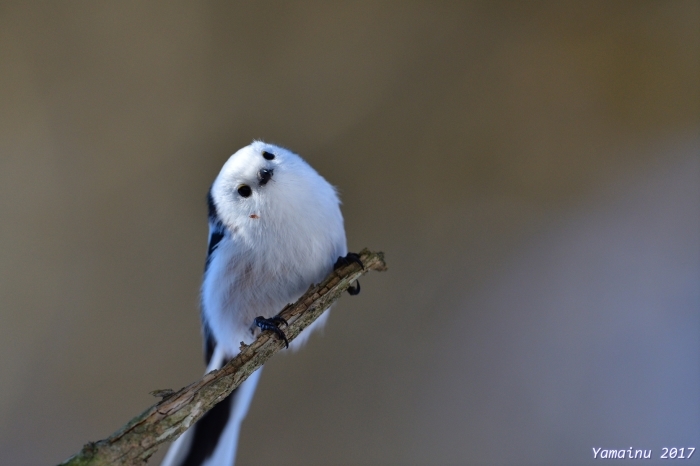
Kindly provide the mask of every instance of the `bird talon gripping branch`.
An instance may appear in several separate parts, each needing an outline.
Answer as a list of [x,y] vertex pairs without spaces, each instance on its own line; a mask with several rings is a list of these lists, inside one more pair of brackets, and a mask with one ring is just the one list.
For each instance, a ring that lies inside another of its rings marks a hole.
[[289,347],[289,343],[287,338],[283,331],[279,327],[279,325],[283,324],[288,327],[288,325],[286,320],[278,316],[273,317],[269,319],[265,318],[261,316],[257,316],[254,321],[255,325],[263,330],[263,331],[268,330],[274,332],[277,336],[277,337],[285,342],[285,347],[288,348]]
[[[334,265],[334,270],[347,266],[353,263],[359,264],[362,269],[364,269],[364,265],[361,260],[359,254],[354,253],[350,252],[345,256],[338,257],[338,258]],[[356,280],[356,286],[349,286],[347,289],[348,294],[352,296],[358,295],[361,289],[359,280]]]
[[359,264],[362,269],[364,269],[364,265],[360,258],[360,254],[350,252],[345,256],[338,257],[334,265],[334,270],[338,270],[336,269],[347,266],[353,263]]

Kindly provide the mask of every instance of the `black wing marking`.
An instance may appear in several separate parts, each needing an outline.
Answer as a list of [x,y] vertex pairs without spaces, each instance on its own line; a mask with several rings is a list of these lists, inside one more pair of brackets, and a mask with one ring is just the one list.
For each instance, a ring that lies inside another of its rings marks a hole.
[[[224,237],[226,232],[220,230],[217,228],[213,229],[210,235],[207,254],[207,257],[211,256],[217,246]],[[214,225],[214,227],[218,227],[220,225]]]
[[207,256],[205,264],[205,272],[207,271],[212,258],[213,253],[218,245],[224,237],[225,233],[221,231],[213,229],[210,235],[208,247]]
[[216,347],[216,341],[206,320],[202,311],[201,317],[202,323],[203,351],[204,350],[205,363],[208,367]]
[[208,207],[208,214],[210,226],[210,234],[205,265],[205,274],[212,258],[212,255],[216,248],[225,236],[226,230],[218,215],[217,209],[210,190],[207,197]]
[[[215,250],[225,235],[225,228],[218,215],[217,209],[210,189],[207,196],[208,210],[208,215],[210,226],[210,234],[204,272],[206,274]],[[205,319],[204,312],[204,303],[202,302],[200,306],[202,310],[201,317],[202,327],[203,345],[205,361],[208,366],[216,346],[216,341],[212,333],[208,323]]]
[[210,187],[210,189],[207,195],[208,211],[208,216],[210,221],[218,221],[219,219],[218,213],[214,202],[212,193]]

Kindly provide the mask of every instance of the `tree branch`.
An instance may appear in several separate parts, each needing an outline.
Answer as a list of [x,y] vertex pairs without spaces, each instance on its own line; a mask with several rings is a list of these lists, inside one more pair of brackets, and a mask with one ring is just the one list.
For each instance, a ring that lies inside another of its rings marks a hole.
[[[151,392],[164,398],[130,421],[126,425],[106,439],[87,443],[80,451],[59,466],[110,465],[126,465],[143,464],[155,452],[162,443],[174,440],[217,403],[226,397],[284,345],[272,332],[265,331],[250,345],[241,344],[241,352],[221,369],[210,372],[200,380],[178,391],[162,390]],[[335,302],[352,283],[370,270],[383,271],[387,269],[382,254],[364,249],[359,253],[365,269],[356,264],[352,263],[333,272],[320,284],[311,287],[296,303],[287,305],[279,314],[290,323],[284,331],[290,342]]]

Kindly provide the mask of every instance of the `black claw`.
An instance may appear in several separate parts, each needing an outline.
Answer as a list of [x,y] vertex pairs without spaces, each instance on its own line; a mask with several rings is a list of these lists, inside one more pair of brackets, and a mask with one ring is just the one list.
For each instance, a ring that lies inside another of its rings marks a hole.
[[334,270],[352,264],[350,263],[355,263],[359,264],[362,269],[364,269],[364,265],[361,260],[359,254],[353,253],[349,253],[344,257],[338,257],[338,258],[334,265]]
[[347,289],[348,294],[352,296],[358,295],[360,293],[361,289],[359,280],[355,280],[356,286],[349,286]]
[[[359,264],[362,269],[364,269],[364,265],[361,260],[359,254],[353,253],[349,253],[344,257],[339,257],[334,265],[334,270],[338,270],[336,269],[347,266],[353,263]],[[360,285],[359,281],[356,281],[356,286],[351,286],[346,289],[348,293],[353,296],[360,294]]]
[[279,339],[284,340],[286,349],[287,347],[288,349],[289,343],[284,332],[280,330],[279,325],[283,324],[288,327],[288,324],[286,320],[279,316],[275,316],[268,319],[261,316],[257,316],[254,321],[255,325],[259,327],[263,331],[267,330],[271,331],[275,333]]
[[275,316],[266,320],[274,322],[278,326],[281,324],[283,324],[288,327],[288,322],[283,318],[279,316]]

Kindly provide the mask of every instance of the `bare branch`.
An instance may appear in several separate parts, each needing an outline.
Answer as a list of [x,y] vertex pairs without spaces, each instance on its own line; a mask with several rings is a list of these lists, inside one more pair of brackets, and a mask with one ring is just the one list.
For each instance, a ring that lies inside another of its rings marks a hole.
[[[284,345],[272,332],[265,331],[250,345],[242,345],[240,353],[221,369],[210,372],[200,380],[178,391],[162,390],[152,392],[157,396],[163,396],[162,400],[131,420],[122,428],[106,439],[86,444],[81,451],[64,462],[60,466],[136,465],[144,463],[159,447],[162,443],[174,440],[216,404],[227,396]],[[284,331],[290,342],[335,302],[352,283],[369,270],[383,271],[387,268],[381,252],[375,253],[365,249],[359,253],[365,269],[354,263],[334,271],[320,284],[313,286],[295,303],[287,306],[279,314],[290,323]]]

